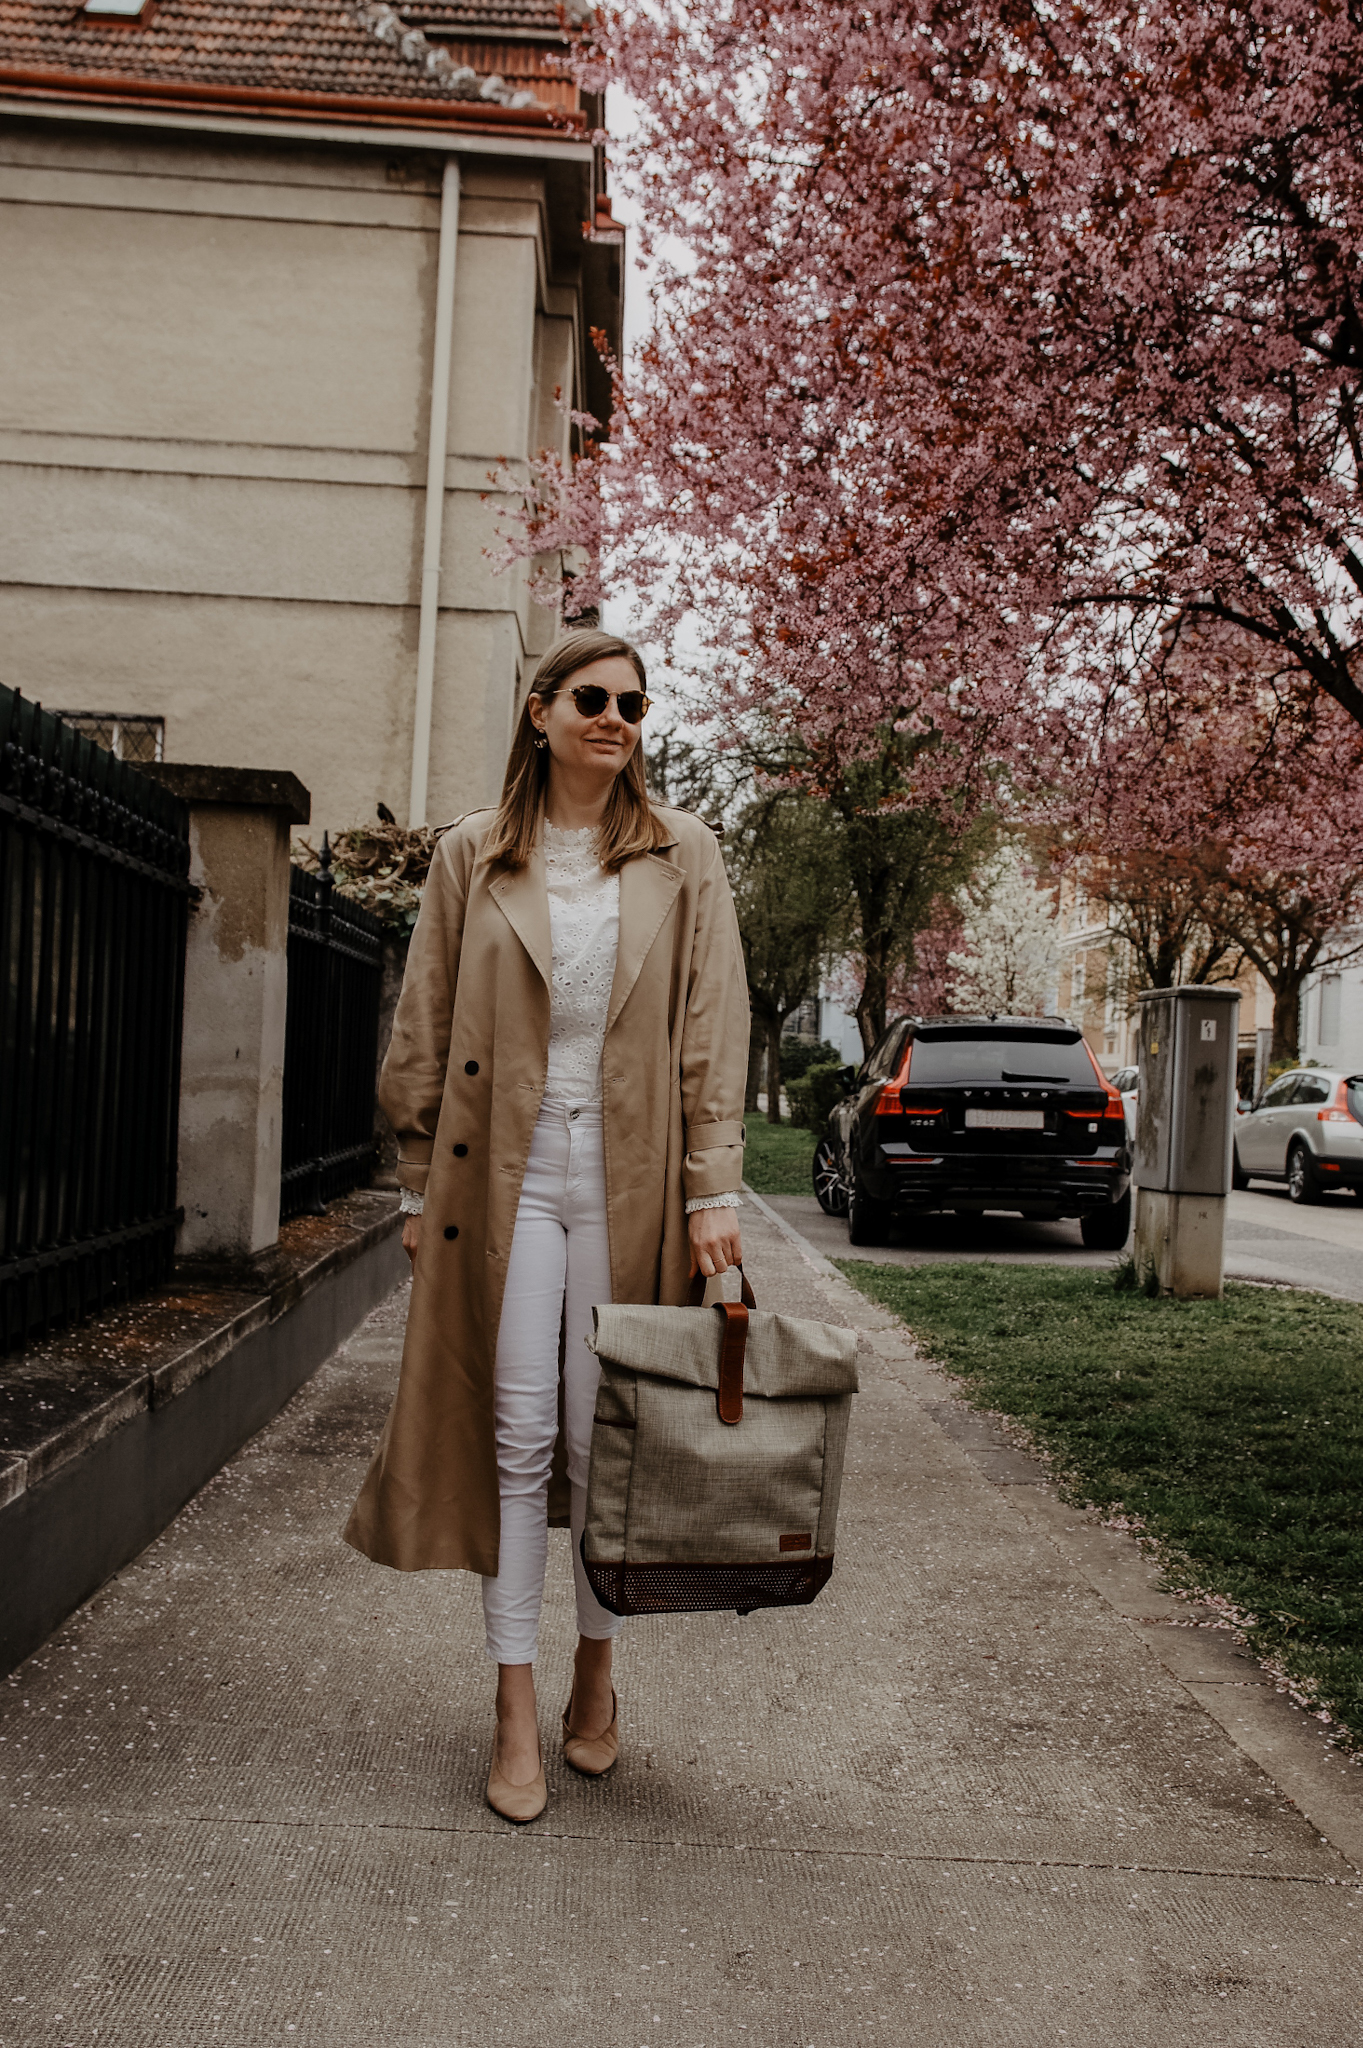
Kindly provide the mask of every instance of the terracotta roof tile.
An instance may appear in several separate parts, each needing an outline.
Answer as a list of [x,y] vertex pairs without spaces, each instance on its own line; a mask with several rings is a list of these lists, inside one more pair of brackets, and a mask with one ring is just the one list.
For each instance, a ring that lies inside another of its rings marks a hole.
[[561,17],[566,16],[569,22],[584,18],[589,9],[583,0],[541,0],[414,0],[414,4],[403,4],[402,13],[419,26],[444,32],[479,36],[503,32],[541,36],[546,40],[562,40]]
[[[450,103],[477,99],[486,80],[452,69],[449,53],[440,50],[436,75],[427,67],[434,50],[421,33],[415,10],[389,8],[384,1],[296,0],[278,6],[257,0],[163,0],[144,24],[78,14],[70,0],[0,0],[0,80],[9,85],[25,70],[111,76],[165,86],[244,88]],[[540,0],[465,0],[442,10],[442,29],[495,37],[498,27],[542,28],[546,40],[562,40],[557,7]],[[506,106],[514,87],[499,95]]]

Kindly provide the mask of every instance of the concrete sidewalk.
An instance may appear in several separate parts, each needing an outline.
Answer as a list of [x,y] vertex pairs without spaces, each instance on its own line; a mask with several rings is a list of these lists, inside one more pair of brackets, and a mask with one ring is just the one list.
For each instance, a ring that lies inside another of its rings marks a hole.
[[[505,2042],[513,2048],[828,2048],[841,2043],[1344,2048],[1356,2040],[1363,1994],[1360,1781],[1225,1643],[1154,1592],[1124,1541],[1066,1512],[913,1355],[897,1329],[751,1204],[742,1215],[758,1302],[862,1328],[864,1365],[834,1580],[811,1610],[630,1623],[619,1662],[624,1752],[612,1779],[589,1784],[562,1768],[553,1739],[572,1654],[567,1537],[556,1535],[540,1673],[552,1804],[539,1824],[514,1832],[482,1805],[492,1696],[474,1582],[433,1574],[405,1579],[368,1567],[336,1538],[394,1382],[405,1300],[401,1289],[152,1547],[0,1691],[8,1826],[0,1966],[0,2046],[315,2043],[321,2048]],[[1238,1701],[1277,1737],[1304,1814],[1231,1738]]]

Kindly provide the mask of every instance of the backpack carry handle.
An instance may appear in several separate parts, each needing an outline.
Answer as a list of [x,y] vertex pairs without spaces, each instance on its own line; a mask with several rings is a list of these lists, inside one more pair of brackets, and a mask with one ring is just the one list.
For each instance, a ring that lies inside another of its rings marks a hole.
[[[691,1278],[688,1302],[689,1306],[698,1307],[703,1304],[704,1293],[710,1277],[724,1277],[722,1276],[706,1276],[698,1272]],[[741,1286],[741,1301],[750,1310],[755,1310],[757,1306],[754,1295],[741,1262],[737,1262],[730,1270],[737,1270],[740,1276]],[[723,1304],[712,1304],[718,1306]]]

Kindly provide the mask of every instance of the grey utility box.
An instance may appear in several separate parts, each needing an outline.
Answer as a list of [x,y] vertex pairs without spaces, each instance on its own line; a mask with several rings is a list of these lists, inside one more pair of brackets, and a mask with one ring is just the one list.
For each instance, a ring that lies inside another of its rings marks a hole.
[[1232,1131],[1237,1107],[1238,991],[1197,985],[1140,992],[1137,1123],[1133,1177],[1135,1192],[1135,1255],[1142,1274],[1154,1270],[1161,1291],[1181,1296],[1218,1296],[1222,1290],[1225,1204],[1231,1181]]
[[1237,1099],[1236,1072],[1239,994],[1237,990],[1194,985],[1140,992],[1138,1111],[1133,1179],[1136,1186],[1170,1192],[1225,1196],[1230,1186],[1232,1131]]

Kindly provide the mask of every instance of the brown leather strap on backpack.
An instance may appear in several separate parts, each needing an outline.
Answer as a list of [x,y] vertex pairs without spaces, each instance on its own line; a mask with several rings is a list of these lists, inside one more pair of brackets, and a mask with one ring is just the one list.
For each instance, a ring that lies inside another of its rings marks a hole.
[[[733,1427],[741,1422],[743,1413],[744,1368],[748,1327],[748,1311],[756,1308],[755,1296],[740,1263],[741,1304],[722,1302],[712,1304],[724,1317],[717,1396],[717,1413],[722,1423]],[[707,1281],[706,1277],[698,1273],[691,1279],[690,1306],[701,1306]]]
[[741,1423],[743,1412],[744,1367],[749,1318],[747,1305],[724,1302],[715,1305],[725,1318],[720,1358],[717,1397],[717,1412],[721,1423],[732,1426]]

